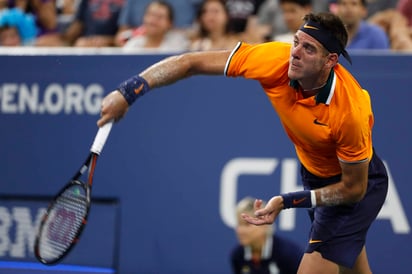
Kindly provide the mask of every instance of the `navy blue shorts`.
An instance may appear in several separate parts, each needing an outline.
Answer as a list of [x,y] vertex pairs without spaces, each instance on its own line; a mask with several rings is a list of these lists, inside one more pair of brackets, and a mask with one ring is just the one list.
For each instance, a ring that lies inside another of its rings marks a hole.
[[[305,252],[310,253],[317,251],[321,253],[323,258],[327,259],[348,268],[352,268],[365,243],[367,232],[370,226],[378,214],[385,200],[388,187],[388,178],[386,168],[375,152],[369,165],[369,176],[367,190],[364,198],[359,202],[354,204],[348,205],[328,207],[318,207],[308,210],[312,223],[309,239],[309,243]],[[329,178],[320,178],[307,171],[305,167],[301,166],[301,175],[305,189],[314,189],[340,181],[340,175]]]

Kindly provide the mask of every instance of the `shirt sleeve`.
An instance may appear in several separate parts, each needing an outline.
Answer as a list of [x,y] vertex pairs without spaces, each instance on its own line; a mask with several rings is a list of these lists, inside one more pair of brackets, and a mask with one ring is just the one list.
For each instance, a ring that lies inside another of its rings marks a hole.
[[374,121],[373,115],[371,110],[369,94],[366,91],[362,90],[364,94],[363,98],[363,102],[357,102],[357,104],[362,104],[357,107],[352,107],[352,111],[347,113],[341,120],[336,136],[337,136],[337,155],[340,161],[352,163],[367,161],[370,160],[372,149],[372,129]]
[[239,43],[232,52],[228,59],[225,69],[225,75],[229,77],[237,77],[241,76],[247,79],[252,79],[260,81],[262,85],[276,85],[280,79],[284,80],[287,75],[287,68],[289,60],[290,48],[291,45],[287,43],[277,42],[270,42],[256,45],[252,45],[245,43]]

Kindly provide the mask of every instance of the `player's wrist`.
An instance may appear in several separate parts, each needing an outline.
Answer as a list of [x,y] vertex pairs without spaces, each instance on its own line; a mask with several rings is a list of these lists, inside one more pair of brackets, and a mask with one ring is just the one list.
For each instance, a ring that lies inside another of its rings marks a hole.
[[147,82],[143,77],[137,75],[128,79],[120,84],[118,88],[119,92],[123,95],[127,102],[129,106],[133,104],[138,98],[142,96],[149,91],[150,91],[150,88]]
[[306,190],[302,191],[292,192],[288,193],[279,195],[283,198],[283,203],[284,209],[291,208],[311,208],[316,207],[316,195],[314,190]]

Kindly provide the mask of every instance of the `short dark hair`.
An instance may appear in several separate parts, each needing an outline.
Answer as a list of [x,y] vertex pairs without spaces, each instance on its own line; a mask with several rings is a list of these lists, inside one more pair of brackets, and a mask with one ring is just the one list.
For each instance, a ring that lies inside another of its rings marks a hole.
[[348,39],[348,34],[345,26],[341,20],[338,16],[332,13],[328,12],[320,12],[320,13],[313,14],[315,13],[310,13],[304,16],[303,20],[306,22],[310,21],[315,22],[319,24],[326,29],[330,31],[341,44],[343,50],[346,46]]

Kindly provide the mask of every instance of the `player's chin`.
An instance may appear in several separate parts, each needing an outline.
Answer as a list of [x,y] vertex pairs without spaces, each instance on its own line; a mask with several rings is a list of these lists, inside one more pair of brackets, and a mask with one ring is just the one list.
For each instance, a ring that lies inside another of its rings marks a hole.
[[294,69],[289,69],[288,72],[288,76],[290,80],[299,80],[301,77],[300,73],[296,71],[292,70]]

